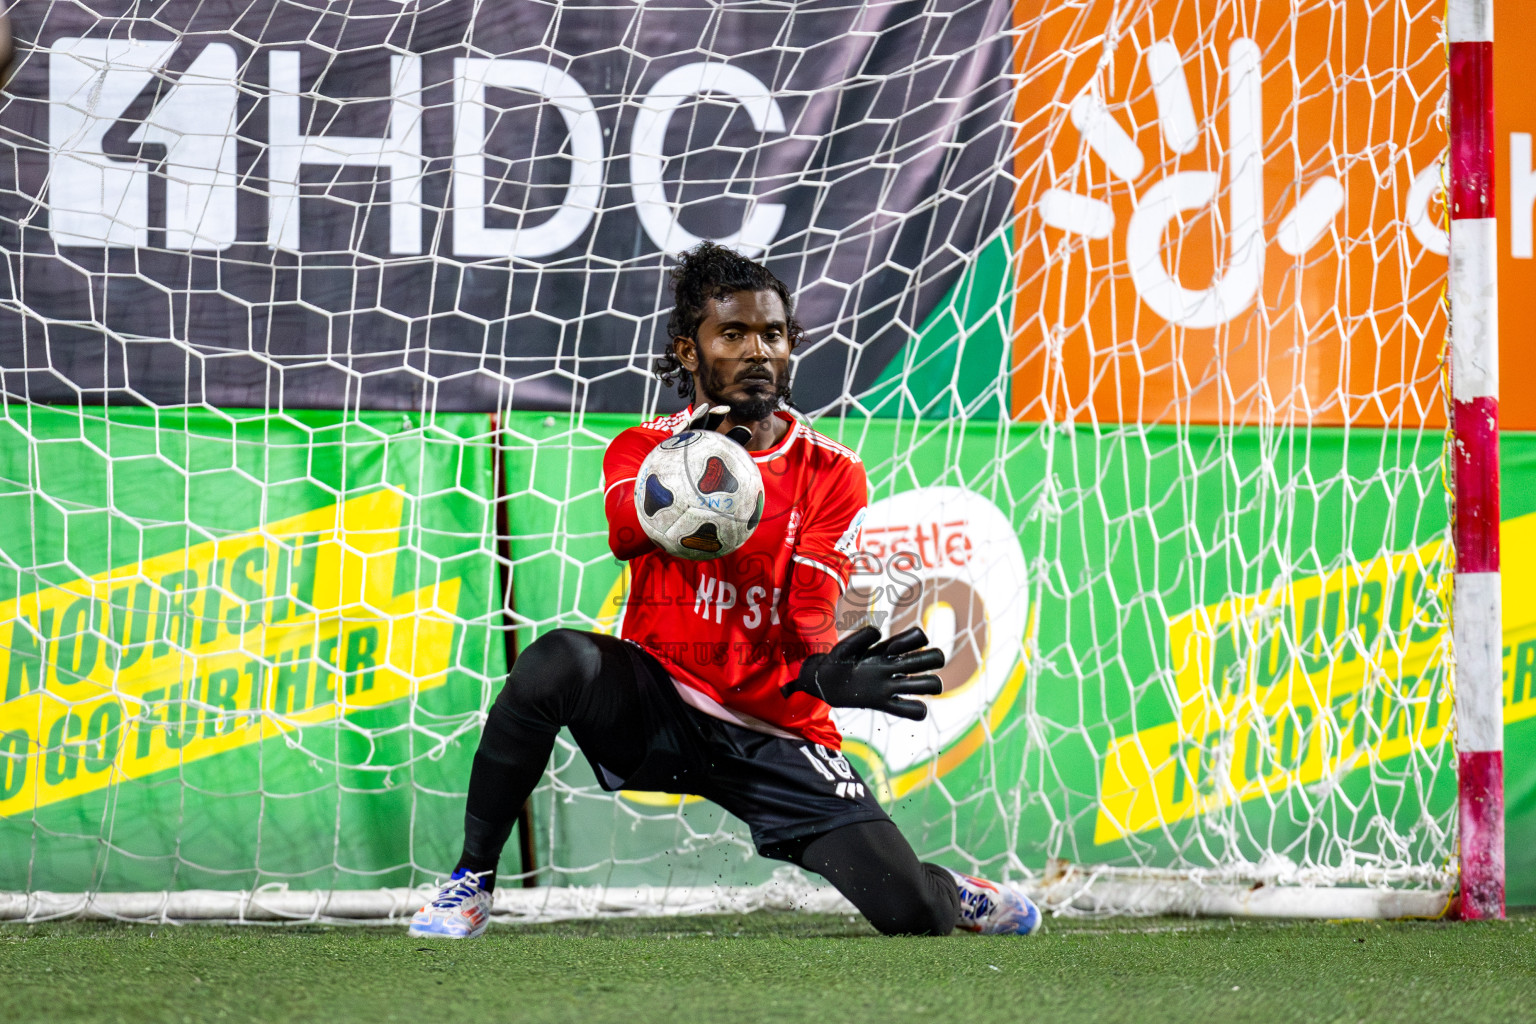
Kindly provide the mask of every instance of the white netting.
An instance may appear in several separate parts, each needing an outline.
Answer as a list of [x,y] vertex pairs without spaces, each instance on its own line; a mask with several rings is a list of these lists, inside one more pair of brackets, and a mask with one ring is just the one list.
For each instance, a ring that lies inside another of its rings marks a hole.
[[[1204,2],[645,5],[437,2],[210,4],[169,0],[152,11],[49,1],[12,13],[21,52],[0,115],[0,365],[5,379],[3,564],[0,732],[0,915],[344,919],[393,906],[453,862],[475,733],[503,670],[507,615],[520,645],[556,624],[611,630],[626,580],[606,549],[598,480],[603,445],[645,412],[677,404],[649,374],[665,328],[667,255],[708,236],[762,258],[796,290],[809,339],[796,358],[797,406],[866,461],[873,502],[847,620],[920,621],[950,652],[946,694],[921,728],[842,714],[849,753],[922,853],[957,868],[1028,879],[1058,908],[1125,910],[1435,913],[1454,841],[1440,370],[1445,237],[1438,223],[1445,70],[1439,3]],[[776,904],[742,826],[708,804],[602,791],[565,740],[532,804],[534,880],[570,893],[516,897],[511,916]],[[1255,884],[1319,898],[1245,896]]]

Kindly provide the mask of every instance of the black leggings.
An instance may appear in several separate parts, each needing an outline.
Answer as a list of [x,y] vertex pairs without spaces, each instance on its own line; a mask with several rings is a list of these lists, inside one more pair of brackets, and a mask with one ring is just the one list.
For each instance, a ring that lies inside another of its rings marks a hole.
[[[559,728],[567,726],[584,753],[622,778],[637,770],[648,755],[643,702],[634,680],[634,658],[621,640],[570,630],[555,630],[539,638],[518,657],[506,684],[491,707],[473,763],[466,812],[465,843],[459,866],[474,871],[494,870],[518,814],[546,769]],[[887,819],[848,824],[777,847],[774,854],[826,877],[881,933],[948,935],[958,919],[959,893],[947,870],[921,862],[893,822]]]
[[952,876],[941,866],[919,861],[913,849],[892,820],[852,823],[811,838],[791,861],[828,879],[883,935],[947,935],[954,929],[959,913],[958,889]]

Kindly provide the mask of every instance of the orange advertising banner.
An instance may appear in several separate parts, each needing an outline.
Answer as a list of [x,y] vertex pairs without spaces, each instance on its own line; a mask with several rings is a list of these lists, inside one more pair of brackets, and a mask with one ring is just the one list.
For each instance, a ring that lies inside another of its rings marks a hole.
[[[1446,221],[1442,200],[1447,65],[1441,0],[1392,4],[1148,3],[1019,7],[1029,45],[1019,53],[1020,97],[1018,279],[1012,412],[1029,420],[1437,427],[1445,423],[1440,377],[1445,336]],[[1536,272],[1531,242],[1536,183],[1530,139],[1536,132],[1536,104],[1516,82],[1536,29],[1504,0],[1496,16],[1504,428],[1536,429],[1536,389],[1518,386],[1536,364],[1529,337]]]

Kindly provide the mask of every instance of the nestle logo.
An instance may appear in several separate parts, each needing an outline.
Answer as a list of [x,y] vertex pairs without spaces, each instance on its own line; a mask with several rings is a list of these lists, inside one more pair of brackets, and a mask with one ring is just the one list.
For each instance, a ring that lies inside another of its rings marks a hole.
[[964,567],[969,563],[973,547],[964,519],[940,522],[901,523],[884,526],[865,526],[863,547],[855,559],[854,571],[861,573],[879,573],[882,565],[900,561],[903,555],[911,559],[910,568]]

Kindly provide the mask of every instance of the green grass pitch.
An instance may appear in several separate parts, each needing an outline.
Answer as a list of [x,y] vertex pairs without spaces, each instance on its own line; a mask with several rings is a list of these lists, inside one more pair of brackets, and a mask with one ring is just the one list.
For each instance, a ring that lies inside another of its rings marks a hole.
[[559,1022],[645,1024],[896,1022],[1099,1022],[1205,1024],[1301,1022],[1514,1022],[1536,1016],[1536,914],[1480,924],[1267,922],[1176,919],[1048,920],[1045,934],[1032,938],[887,939],[850,917],[760,913],[740,916],[583,922],[536,926],[494,926],[483,940],[456,943],[413,940],[401,928],[129,925],[83,922],[0,925],[0,1021]]

